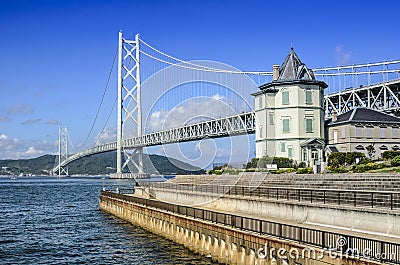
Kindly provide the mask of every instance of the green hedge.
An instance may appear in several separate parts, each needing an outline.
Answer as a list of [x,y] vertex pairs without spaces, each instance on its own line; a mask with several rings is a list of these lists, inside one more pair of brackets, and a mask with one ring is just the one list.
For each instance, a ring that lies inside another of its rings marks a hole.
[[400,155],[396,156],[391,160],[391,165],[394,166],[400,166]]
[[245,165],[247,169],[252,168],[264,168],[268,167],[265,165],[270,164],[277,164],[278,168],[291,168],[296,167],[296,165],[293,160],[285,157],[274,157],[264,156],[260,158],[254,158],[249,162]]
[[311,168],[299,168],[296,173],[297,174],[311,174],[313,173],[313,169]]
[[395,157],[400,155],[400,151],[396,151],[388,150],[389,151],[384,151],[382,155],[382,158],[386,160],[390,160],[394,158]]
[[354,172],[359,173],[366,172],[366,171],[378,169],[378,165],[375,163],[369,162],[371,163],[364,164],[360,164],[356,166],[353,170]]
[[338,153],[333,153],[329,155],[328,160],[328,164],[332,169],[336,169],[346,164],[349,165],[355,164],[356,160],[356,158],[360,158],[360,162],[366,158],[364,154],[359,152],[348,152],[344,153],[340,152],[336,152]]

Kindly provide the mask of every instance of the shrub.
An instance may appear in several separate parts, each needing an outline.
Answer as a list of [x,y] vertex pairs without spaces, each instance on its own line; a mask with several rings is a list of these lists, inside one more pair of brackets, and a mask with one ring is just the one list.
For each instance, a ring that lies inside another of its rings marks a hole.
[[396,151],[388,150],[389,151],[384,151],[382,155],[382,158],[386,160],[390,160],[394,158],[395,157],[400,155],[400,151]]
[[363,173],[363,172],[367,171],[366,166],[366,164],[360,164],[356,166],[353,170],[353,172],[359,173]]
[[364,164],[360,164],[355,167],[353,171],[357,173],[362,173],[367,171],[372,170],[378,169],[378,165],[376,163],[370,162],[371,163]]
[[334,173],[345,173],[349,172],[349,169],[343,166],[338,166],[340,167],[332,169],[330,170]]
[[348,165],[355,164],[356,160],[356,158],[360,158],[360,162],[366,159],[365,155],[363,153],[357,152],[348,152],[344,153],[338,152],[337,153],[333,153],[329,155],[328,160],[328,166],[332,169],[338,168],[346,164]]
[[360,152],[349,152],[345,153],[345,163],[349,165],[354,164],[355,164],[356,160],[356,158],[359,158],[360,160],[361,161],[366,158],[364,154]]
[[257,168],[258,163],[259,159],[257,158],[253,158],[251,161],[246,164],[246,169],[253,168]]
[[391,160],[391,165],[394,166],[400,166],[400,155],[396,156]]
[[298,164],[298,168],[306,168],[307,166],[306,162],[303,161]]
[[345,158],[344,153],[336,152],[338,153],[333,153],[328,156],[328,166],[332,169],[338,168],[339,167],[345,163]]
[[253,168],[266,168],[268,163],[269,164],[277,164],[278,168],[291,168],[295,166],[296,166],[293,160],[285,157],[274,157],[264,156],[261,158],[254,158],[249,162],[246,165],[246,169]]
[[313,173],[313,169],[311,168],[299,168],[296,173],[297,174],[311,174]]

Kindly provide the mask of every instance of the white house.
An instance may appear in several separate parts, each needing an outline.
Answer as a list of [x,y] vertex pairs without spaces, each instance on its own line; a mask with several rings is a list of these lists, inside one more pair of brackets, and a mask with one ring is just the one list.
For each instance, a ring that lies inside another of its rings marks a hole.
[[317,164],[322,161],[325,143],[324,130],[324,89],[328,85],[321,81],[315,80],[312,70],[307,68],[301,61],[292,48],[289,54],[281,66],[273,65],[273,81],[260,86],[258,92],[252,94],[255,98],[255,109],[257,129],[256,130],[256,157],[261,157],[266,155],[272,157],[287,157],[299,162],[305,161],[308,165]]

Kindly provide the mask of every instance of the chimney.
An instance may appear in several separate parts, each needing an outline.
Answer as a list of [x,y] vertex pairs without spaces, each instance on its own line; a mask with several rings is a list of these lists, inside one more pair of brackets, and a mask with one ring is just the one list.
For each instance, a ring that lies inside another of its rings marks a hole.
[[272,68],[273,74],[273,81],[278,80],[279,76],[279,66],[280,65],[276,64],[275,65],[274,64]]
[[332,113],[332,122],[336,122],[337,120],[337,114],[336,110],[333,110]]

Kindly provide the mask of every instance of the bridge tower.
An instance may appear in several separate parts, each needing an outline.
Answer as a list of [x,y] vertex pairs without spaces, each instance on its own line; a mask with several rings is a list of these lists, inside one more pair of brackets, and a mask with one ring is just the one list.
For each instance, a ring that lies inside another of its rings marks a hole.
[[[130,162],[137,168],[139,173],[143,173],[143,148],[141,147],[136,148],[131,154],[127,150],[123,150],[122,142],[124,138],[124,125],[130,121],[137,129],[137,136],[142,136],[142,121],[141,98],[140,64],[139,34],[135,35],[135,40],[128,40],[124,38],[122,32],[119,32],[118,61],[118,93],[117,128],[117,175],[120,176],[124,167]],[[123,151],[126,157],[126,161],[124,165],[122,165],[122,153]],[[138,153],[138,164],[133,159],[133,154]]]
[[63,174],[68,175],[68,166],[61,166],[62,162],[66,160],[68,157],[68,141],[69,143],[67,127],[63,127],[59,126],[59,130],[58,149],[58,176],[63,175]]

